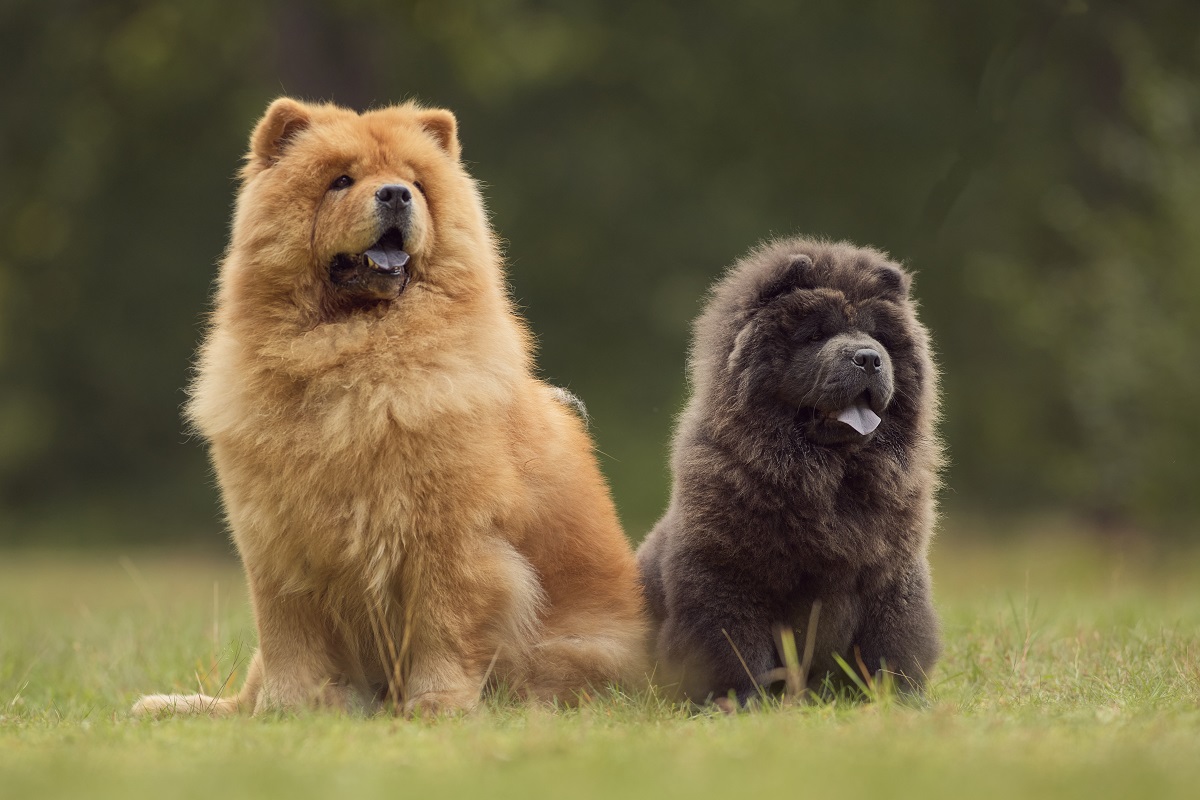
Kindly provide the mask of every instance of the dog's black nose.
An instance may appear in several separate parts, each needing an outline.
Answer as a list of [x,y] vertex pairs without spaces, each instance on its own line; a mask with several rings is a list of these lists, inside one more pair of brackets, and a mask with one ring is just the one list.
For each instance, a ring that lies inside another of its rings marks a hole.
[[882,360],[880,354],[873,349],[867,348],[856,350],[852,358],[853,364],[868,374],[875,374],[880,368],[882,364]]
[[391,184],[380,187],[375,194],[377,201],[382,205],[394,209],[398,209],[406,207],[410,205],[412,201],[412,192],[407,186],[400,184]]

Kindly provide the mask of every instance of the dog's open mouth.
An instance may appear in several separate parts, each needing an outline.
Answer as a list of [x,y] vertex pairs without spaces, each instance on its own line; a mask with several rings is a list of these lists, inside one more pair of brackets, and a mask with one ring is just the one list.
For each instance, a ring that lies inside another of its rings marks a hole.
[[407,266],[410,260],[410,256],[404,249],[404,237],[398,229],[392,227],[373,246],[363,253],[369,268],[384,275],[395,277],[402,277],[407,280]]
[[365,299],[393,299],[401,294],[407,286],[410,276],[408,268],[411,258],[404,248],[404,236],[398,228],[390,228],[380,239],[360,254],[337,254],[330,265],[330,281],[336,286]]
[[807,415],[814,425],[808,430],[811,437],[824,444],[850,444],[863,442],[876,431],[882,422],[881,416],[871,405],[869,392],[864,392],[842,407],[829,409],[815,409],[801,410],[802,414]]

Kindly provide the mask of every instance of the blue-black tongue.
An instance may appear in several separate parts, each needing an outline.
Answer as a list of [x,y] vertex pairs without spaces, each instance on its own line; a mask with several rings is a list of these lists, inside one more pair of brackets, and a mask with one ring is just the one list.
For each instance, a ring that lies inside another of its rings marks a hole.
[[872,432],[879,426],[881,419],[861,397],[852,404],[838,413],[837,420],[851,427],[861,435],[865,436]]
[[376,243],[364,253],[370,263],[371,268],[379,272],[389,275],[398,275],[403,273],[410,259],[409,255],[403,248],[403,238],[397,231],[389,231]]

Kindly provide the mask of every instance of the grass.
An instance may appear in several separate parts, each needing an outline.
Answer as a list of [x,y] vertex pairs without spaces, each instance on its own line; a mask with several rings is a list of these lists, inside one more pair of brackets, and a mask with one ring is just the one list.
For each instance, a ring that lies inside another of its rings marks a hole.
[[946,525],[935,558],[938,603],[944,618],[946,654],[933,676],[928,708],[917,710],[894,704],[841,704],[771,709],[730,717],[675,708],[651,696],[609,698],[571,713],[495,706],[471,718],[425,722],[315,714],[269,718],[133,720],[126,711],[140,692],[217,687],[240,668],[253,645],[253,630],[237,564],[211,557],[179,553],[75,554],[0,551],[0,797],[400,797],[409,795],[515,797],[919,796],[924,797],[1194,797],[1200,776],[1200,554],[1102,545],[1053,525],[1033,523],[1005,539],[988,539],[961,521]]

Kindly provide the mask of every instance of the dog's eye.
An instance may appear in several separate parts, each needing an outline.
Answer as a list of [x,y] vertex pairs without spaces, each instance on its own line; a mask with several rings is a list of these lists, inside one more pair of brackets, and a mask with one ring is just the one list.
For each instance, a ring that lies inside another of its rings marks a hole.
[[422,183],[419,181],[414,180],[413,183],[414,187],[423,195],[427,194],[426,193],[425,189]]
[[355,182],[353,178],[347,175],[341,175],[332,182],[330,186],[330,190],[343,190],[352,186]]
[[820,328],[814,329],[807,326],[803,326],[799,329],[794,331],[791,336],[791,340],[798,345],[817,343],[826,339],[827,337],[824,331]]

